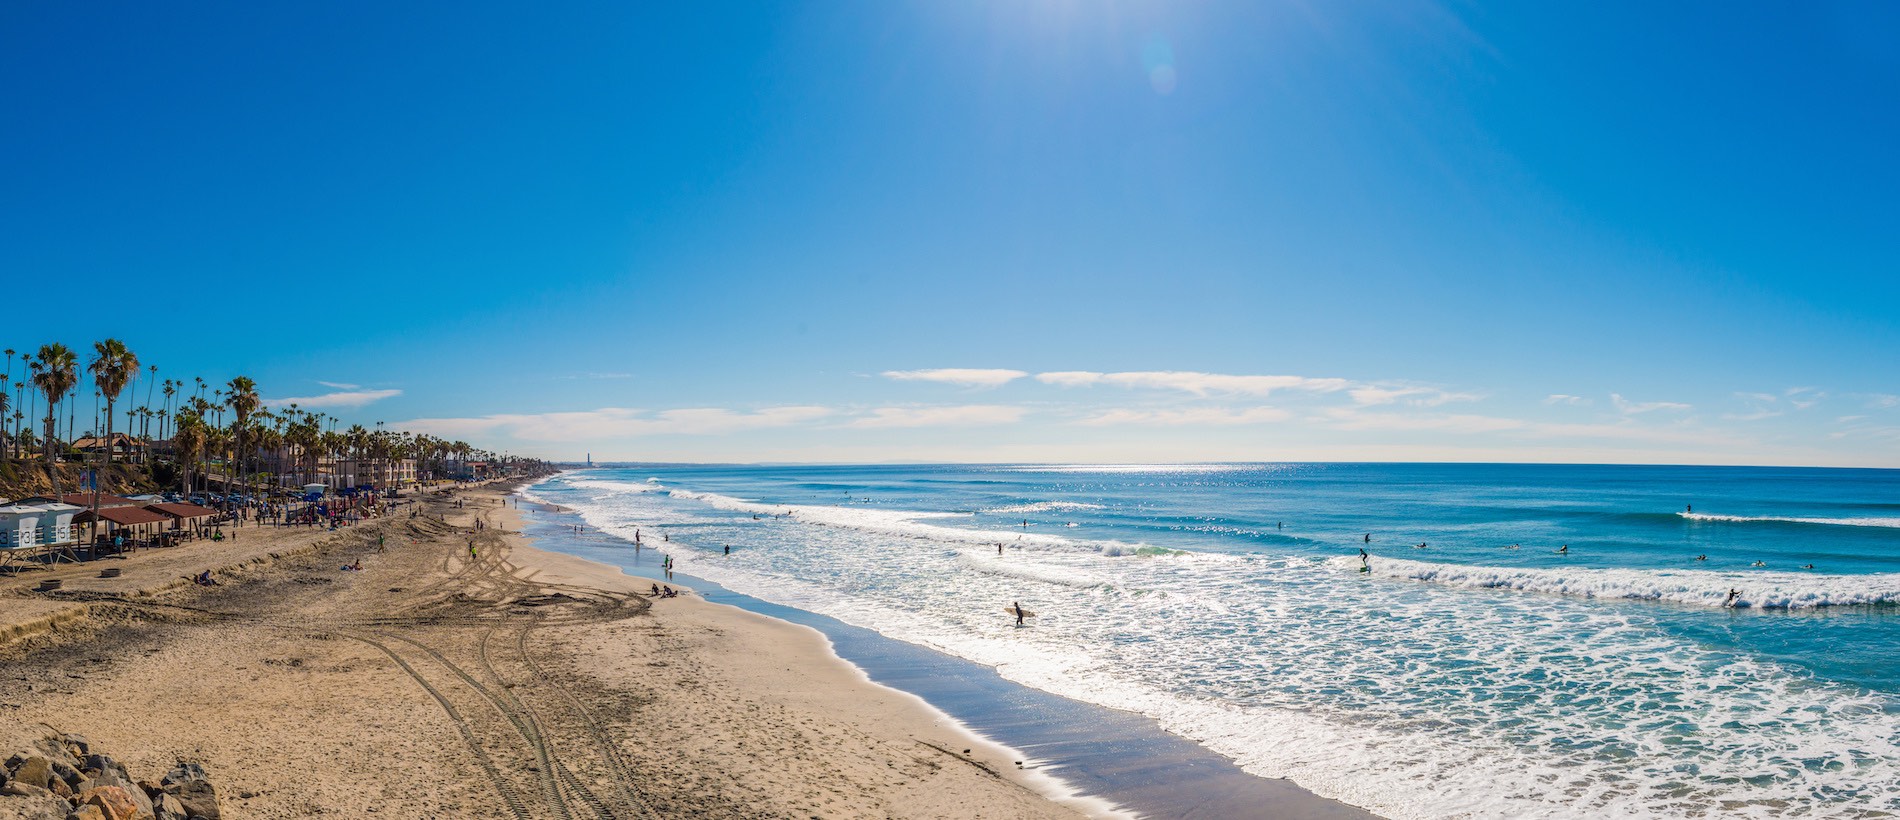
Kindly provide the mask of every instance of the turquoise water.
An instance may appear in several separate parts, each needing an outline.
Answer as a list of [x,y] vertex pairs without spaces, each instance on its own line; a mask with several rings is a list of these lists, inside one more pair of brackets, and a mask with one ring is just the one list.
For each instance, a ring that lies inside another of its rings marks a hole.
[[[533,488],[534,495],[580,510],[594,526],[668,550],[684,570],[765,600],[809,610],[997,668],[1006,678],[1069,697],[1144,714],[1265,776],[1289,777],[1318,792],[1393,816],[1857,816],[1900,811],[1900,518],[1900,471],[1484,465],[1347,465],[755,467],[658,465],[567,474]],[[1001,611],[1015,600],[1040,614],[1023,630]]]

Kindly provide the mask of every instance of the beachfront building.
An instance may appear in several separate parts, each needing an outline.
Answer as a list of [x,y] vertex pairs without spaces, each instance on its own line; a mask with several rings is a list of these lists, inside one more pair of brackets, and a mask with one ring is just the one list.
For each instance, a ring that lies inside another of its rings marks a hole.
[[[113,507],[79,512],[72,520],[77,524],[95,524],[94,533],[108,537],[121,535],[130,539],[149,539],[156,536],[171,524],[172,519],[162,513],[138,507]],[[106,524],[102,533],[96,523]]]
[[414,484],[417,479],[417,464],[415,459],[389,459],[367,458],[363,459],[339,459],[331,462],[330,476],[333,480],[326,483],[333,488],[372,486],[382,489],[400,488]]
[[34,503],[22,502],[0,508],[0,549],[28,549],[73,543],[75,516],[83,510],[78,506],[56,502]]
[[217,511],[190,503],[156,503],[146,505],[143,509],[165,516],[170,523],[168,529],[175,530],[192,529],[207,523],[217,515]]

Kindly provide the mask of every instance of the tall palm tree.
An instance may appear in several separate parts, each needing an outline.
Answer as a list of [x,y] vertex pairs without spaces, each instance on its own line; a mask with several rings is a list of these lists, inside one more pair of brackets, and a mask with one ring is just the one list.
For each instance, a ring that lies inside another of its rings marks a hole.
[[[12,360],[17,353],[13,348],[5,348],[4,353],[7,358],[6,377],[0,381],[0,400],[4,400],[7,386],[12,382],[11,371]],[[5,452],[7,459],[11,458],[12,441],[8,436],[8,421],[7,416],[4,412],[0,412],[0,442],[6,443]]]
[[175,422],[174,448],[182,476],[181,491],[188,495],[192,490],[192,468],[199,453],[203,452],[206,447],[206,427],[198,416],[181,411]]
[[39,366],[33,376],[33,382],[47,398],[48,408],[45,424],[46,434],[43,445],[43,461],[56,496],[61,493],[55,457],[55,446],[58,404],[78,383],[76,355],[62,344],[53,343],[41,346],[37,356]]
[[121,392],[140,370],[141,365],[136,355],[120,340],[109,338],[94,344],[95,357],[88,367],[101,396],[105,402],[105,422],[106,460],[108,464],[113,460],[116,402]]
[[177,391],[178,381],[167,379],[163,386],[163,394],[165,399],[160,420],[160,429],[159,434],[161,438],[169,438],[166,434],[167,422],[171,416],[171,402]]
[[256,412],[261,404],[254,381],[248,377],[240,376],[232,379],[228,382],[227,402],[235,416],[232,427],[236,446],[236,467],[241,479],[247,454],[246,445],[250,438],[249,422],[252,414]]

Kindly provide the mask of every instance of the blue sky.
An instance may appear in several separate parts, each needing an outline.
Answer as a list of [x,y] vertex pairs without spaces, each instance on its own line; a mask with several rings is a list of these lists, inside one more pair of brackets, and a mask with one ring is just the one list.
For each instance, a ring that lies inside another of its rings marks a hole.
[[1900,243],[1892,192],[1900,188],[1900,8],[1891,4],[1381,4],[1028,2],[990,3],[492,4],[13,4],[0,11],[0,267],[10,287],[0,343],[19,349],[121,336],[164,376],[255,377],[267,396],[536,456],[659,460],[888,461],[1490,460],[1900,465]]

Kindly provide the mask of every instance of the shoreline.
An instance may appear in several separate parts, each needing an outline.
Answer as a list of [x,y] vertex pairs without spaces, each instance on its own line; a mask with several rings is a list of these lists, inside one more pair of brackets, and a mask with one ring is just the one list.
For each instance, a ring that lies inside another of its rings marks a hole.
[[[1079,817],[1090,801],[1052,801],[1033,773],[1014,773],[1011,752],[978,739],[910,695],[867,683],[811,629],[691,599],[650,602],[620,570],[533,547],[498,502],[508,486],[421,495],[417,518],[404,512],[336,532],[273,530],[199,550],[190,545],[131,556],[118,577],[55,593],[28,592],[26,578],[0,584],[0,624],[41,617],[48,608],[84,608],[77,620],[0,649],[0,755],[29,746],[47,731],[79,733],[113,752],[138,780],[190,761],[210,772],[225,817],[386,816],[554,818],[712,816]],[[182,570],[218,566],[218,587],[172,584]],[[99,573],[96,564],[56,569],[73,580]]]
[[[1291,781],[1245,773],[1230,759],[1165,729],[1149,717],[1076,701],[1009,681],[989,667],[898,640],[818,614],[735,593],[705,579],[676,573],[706,601],[774,623],[793,623],[822,636],[829,660],[852,669],[870,686],[904,693],[972,735],[1025,751],[1025,770],[1047,770],[1062,791],[1091,800],[1123,816],[1230,817],[1268,812],[1275,817],[1362,819],[1378,816],[1344,802],[1318,796]],[[640,552],[628,555],[635,563],[614,563],[605,555],[587,556],[558,551],[562,530],[549,521],[533,537],[551,542],[543,549],[648,582],[661,579],[642,565]],[[527,516],[579,516],[573,509],[525,497]],[[664,552],[665,544],[651,542],[643,553],[647,561]],[[631,542],[590,526],[590,530],[628,547]],[[577,541],[565,543],[571,548],[587,548]]]

